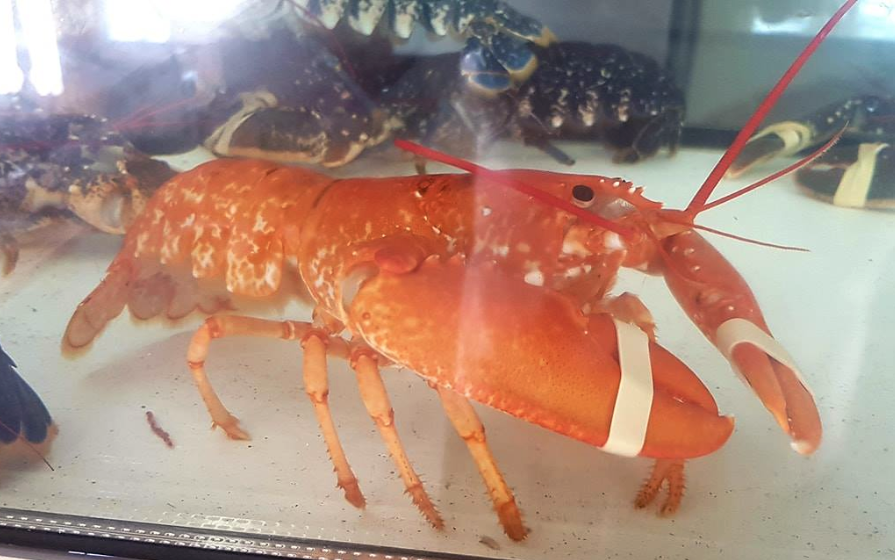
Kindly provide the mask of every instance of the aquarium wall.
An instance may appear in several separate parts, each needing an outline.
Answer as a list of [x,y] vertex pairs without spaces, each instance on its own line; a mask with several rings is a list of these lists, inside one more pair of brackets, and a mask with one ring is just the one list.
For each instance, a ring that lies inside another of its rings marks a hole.
[[[888,52],[895,16],[880,2],[621,2],[469,0],[0,1],[0,542],[22,557],[36,550],[135,558],[274,556],[297,558],[757,558],[865,559],[893,557],[892,400],[888,343],[895,334],[893,118]],[[774,105],[763,97],[796,59],[805,64]],[[829,34],[812,55],[804,50],[825,24]]]

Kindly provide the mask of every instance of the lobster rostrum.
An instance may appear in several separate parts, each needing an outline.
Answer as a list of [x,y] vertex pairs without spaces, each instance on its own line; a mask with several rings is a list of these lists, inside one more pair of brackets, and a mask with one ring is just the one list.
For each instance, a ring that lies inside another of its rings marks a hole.
[[[684,461],[717,451],[733,432],[733,419],[721,415],[709,391],[689,368],[656,342],[651,314],[633,294],[607,297],[620,266],[662,275],[688,315],[746,379],[802,454],[814,453],[822,437],[820,418],[811,394],[791,360],[771,336],[752,293],[738,272],[698,234],[692,219],[705,208],[712,189],[796,72],[855,0],[848,1],[809,45],[749,122],[686,210],[668,210],[622,179],[527,170],[490,171],[404,142],[418,154],[462,166],[472,173],[336,180],[315,171],[254,160],[217,160],[175,177],[159,190],[130,230],[100,285],[76,308],[63,337],[64,351],[84,350],[126,305],[136,318],[182,317],[197,309],[214,314],[196,331],[187,351],[188,365],[214,423],[235,440],[249,437],[213,390],[204,366],[212,339],[243,335],[301,341],[304,380],[346,500],[361,508],[366,503],[338,438],[328,402],[326,355],[347,358],[357,375],[361,397],[391,453],[409,495],[434,527],[444,526],[401,444],[379,368],[393,364],[414,370],[437,391],[447,414],[475,460],[506,533],[515,540],[527,535],[518,507],[488,447],[484,429],[469,401],[476,401],[542,427],[617,454],[655,458],[655,468],[635,500],[640,508],[653,501],[667,481],[670,490],[660,510],[667,515],[677,510],[682,497]],[[312,322],[282,321],[216,313],[231,306],[270,307],[306,288],[316,305]]]

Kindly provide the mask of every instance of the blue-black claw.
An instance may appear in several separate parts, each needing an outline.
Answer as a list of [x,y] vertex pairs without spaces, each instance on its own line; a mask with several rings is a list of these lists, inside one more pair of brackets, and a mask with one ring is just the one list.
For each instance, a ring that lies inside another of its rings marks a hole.
[[15,362],[0,347],[0,444],[10,444],[21,438],[33,444],[39,444],[46,441],[52,430],[53,422],[48,410],[36,393],[19,374]]
[[796,181],[807,194],[824,201],[841,207],[895,210],[895,147],[887,143],[862,143],[837,146],[796,173]]
[[511,78],[502,65],[495,57],[493,52],[484,47],[479,39],[471,38],[467,44],[460,59],[460,71],[468,83],[475,89],[487,94],[498,94],[511,88],[513,83]]
[[527,43],[519,39],[507,35],[497,34],[492,37],[490,43],[490,49],[497,61],[518,81],[523,81],[533,72],[537,64],[537,59]]
[[842,137],[844,141],[872,142],[889,141],[895,138],[895,98],[866,95],[851,98],[831,104],[801,118],[771,124],[752,137],[727,173],[728,177],[736,177],[749,170],[778,157],[792,156],[821,146],[836,134],[845,129]]

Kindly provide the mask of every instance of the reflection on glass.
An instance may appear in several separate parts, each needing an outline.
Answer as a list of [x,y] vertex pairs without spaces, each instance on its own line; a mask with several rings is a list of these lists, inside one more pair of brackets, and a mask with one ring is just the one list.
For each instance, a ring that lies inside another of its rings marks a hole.
[[129,42],[141,41],[163,43],[170,41],[176,31],[188,28],[191,33],[213,30],[229,19],[245,0],[194,0],[187,2],[176,0],[155,0],[135,2],[131,0],[104,0],[104,9],[109,38],[116,41]]
[[50,0],[29,0],[25,2],[18,2],[17,7],[23,34],[30,58],[30,66],[29,79],[39,95],[60,95],[63,90],[63,85],[59,54],[55,36],[55,25]]
[[[836,32],[839,38],[852,37],[864,40],[876,40],[890,41],[895,40],[895,2],[866,2],[858,5],[848,20],[843,22],[842,27]],[[786,17],[775,20],[770,19],[763,13],[762,6],[757,6],[752,9],[750,32],[756,35],[810,35],[823,17],[822,9],[796,10]]]
[[14,32],[12,0],[0,0],[0,95],[19,92],[23,82],[23,75],[18,65],[16,53],[15,32]]

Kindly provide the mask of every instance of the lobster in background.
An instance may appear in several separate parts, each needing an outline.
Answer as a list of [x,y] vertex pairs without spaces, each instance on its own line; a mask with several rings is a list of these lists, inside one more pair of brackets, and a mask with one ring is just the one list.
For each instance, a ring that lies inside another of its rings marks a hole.
[[[148,154],[165,154],[192,149],[199,143],[218,156],[260,158],[283,163],[315,163],[328,167],[340,166],[396,137],[415,141],[459,155],[472,157],[503,137],[540,148],[565,165],[575,162],[550,142],[554,140],[602,141],[614,150],[616,161],[635,162],[652,156],[666,146],[673,153],[679,142],[686,108],[682,91],[654,59],[616,45],[561,41],[545,47],[531,47],[541,62],[525,82],[505,92],[486,95],[469,83],[470,72],[458,71],[464,60],[462,53],[422,56],[397,55],[386,37],[376,36],[360,39],[344,31],[322,38],[315,35],[297,38],[281,29],[262,41],[234,38],[205,47],[201,65],[179,56],[135,71],[107,91],[104,114],[120,125],[123,135]],[[198,75],[197,84],[185,83],[183,75]]]
[[139,152],[103,119],[85,114],[46,114],[28,105],[16,96],[1,96],[0,101],[0,262],[0,271],[4,276],[14,270],[19,254],[19,239],[22,234],[65,220],[79,219],[104,232],[122,235],[130,223],[142,210],[154,191],[175,173],[167,164],[152,159]]
[[[215,393],[204,368],[211,340],[240,335],[299,340],[304,348],[303,377],[346,500],[360,508],[366,503],[339,441],[328,403],[326,355],[345,357],[356,372],[362,399],[385,441],[409,495],[434,527],[444,526],[404,451],[379,369],[392,364],[413,369],[437,391],[446,412],[476,461],[505,532],[515,540],[527,534],[514,498],[493,457],[470,399],[615,454],[655,458],[654,470],[636,498],[638,508],[651,503],[667,481],[669,491],[660,511],[669,515],[678,509],[683,493],[685,461],[720,449],[734,430],[733,419],[721,415],[709,391],[687,366],[657,343],[651,314],[635,295],[607,296],[621,266],[662,275],[687,314],[750,384],[800,454],[813,454],[822,439],[822,425],[813,397],[788,356],[773,339],[751,291],[734,267],[697,233],[696,215],[767,182],[763,181],[710,204],[707,199],[731,162],[802,65],[856,0],[849,0],[822,29],[754,114],[685,211],[669,210],[622,179],[526,170],[491,171],[403,142],[418,154],[463,167],[472,173],[337,180],[310,170],[254,160],[218,160],[176,176],[158,191],[130,230],[100,285],[77,307],[62,338],[65,352],[84,350],[126,305],[137,319],[184,317],[196,309],[212,315],[194,335],[187,352],[188,365],[214,423],[234,439],[249,438]],[[312,322],[282,321],[216,313],[244,303],[263,308],[306,288],[316,304]]]
[[433,37],[455,36],[465,40],[461,63],[453,69],[462,73],[469,85],[485,95],[492,95],[508,90],[525,81],[538,65],[538,58],[531,49],[532,45],[545,46],[556,40],[553,33],[539,21],[521,13],[503,0],[294,0],[273,3],[265,0],[248,3],[231,22],[244,36],[254,39],[266,38],[272,30],[285,28],[299,35],[307,34],[309,22],[326,30],[348,28],[364,36],[371,36],[378,28],[392,41],[402,41],[410,38],[417,23]]
[[895,97],[887,96],[863,95],[837,102],[797,119],[773,123],[754,135],[727,174],[733,178],[774,158],[793,155],[816,148],[840,132],[844,141],[795,173],[797,184],[809,195],[826,202],[845,207],[877,209],[895,209],[895,148],[892,143],[895,138]]
[[567,41],[536,49],[540,63],[536,71],[519,87],[498,96],[484,97],[468,86],[455,70],[460,54],[450,54],[414,58],[401,76],[385,86],[376,99],[396,130],[395,135],[455,154],[474,156],[496,139],[506,138],[539,148],[562,164],[572,165],[575,161],[553,144],[554,140],[600,141],[613,150],[615,162],[634,163],[653,156],[666,146],[673,155],[680,141],[686,105],[683,93],[670,74],[652,58],[616,45]]
[[38,455],[49,466],[44,458],[57,434],[58,429],[41,399],[16,370],[16,364],[4,350],[0,347],[0,456],[26,456],[32,453]]

